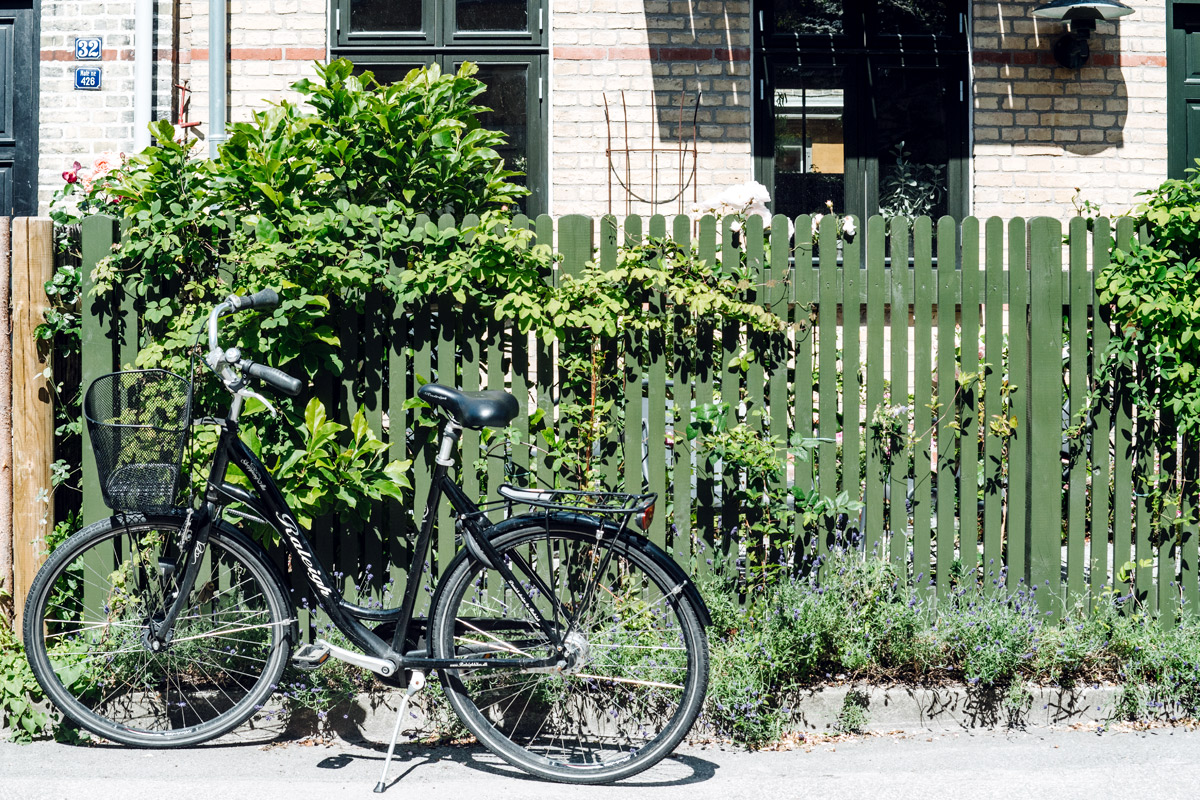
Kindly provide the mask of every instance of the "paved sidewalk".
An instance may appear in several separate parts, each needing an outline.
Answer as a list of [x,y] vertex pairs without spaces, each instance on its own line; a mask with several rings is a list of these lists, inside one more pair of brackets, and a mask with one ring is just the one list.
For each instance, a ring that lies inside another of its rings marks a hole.
[[[918,800],[1049,798],[1056,800],[1116,798],[1194,799],[1200,789],[1200,729],[1161,727],[1144,731],[1042,730],[877,735],[784,752],[749,752],[719,747],[685,747],[650,771],[612,787],[573,787],[530,779],[477,747],[431,748],[402,745],[384,798],[503,798],[507,800],[605,799],[708,800],[912,798]],[[112,746],[73,747],[44,742],[26,746],[0,743],[0,800],[177,799],[198,800],[370,798],[385,754],[381,744],[272,742],[268,736],[244,737],[240,743],[155,752]]]

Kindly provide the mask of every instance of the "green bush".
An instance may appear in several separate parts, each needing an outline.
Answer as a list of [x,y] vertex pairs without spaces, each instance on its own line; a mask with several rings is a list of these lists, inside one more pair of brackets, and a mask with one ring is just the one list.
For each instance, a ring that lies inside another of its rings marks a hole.
[[0,727],[9,727],[12,741],[27,742],[43,735],[52,719],[38,707],[44,697],[25,656],[24,650],[20,642],[4,621],[0,618]]
[[[1156,188],[1141,194],[1145,199],[1130,214],[1141,234],[1126,241],[1116,241],[1108,264],[1095,277],[1099,302],[1106,304],[1112,336],[1101,361],[1103,368],[1097,387],[1113,382],[1122,387],[1138,419],[1135,462],[1143,456],[1153,459],[1155,447],[1174,452],[1177,434],[1192,439],[1200,435],[1200,307],[1193,301],[1200,273],[1200,169],[1190,169],[1186,179],[1169,179]],[[1177,480],[1171,469],[1140,471],[1135,475],[1139,493],[1148,496],[1154,517],[1164,523],[1163,537],[1174,538],[1184,523],[1181,496],[1196,489],[1191,479]],[[1097,388],[1077,428],[1082,431],[1102,390]]]
[[[1011,713],[1026,702],[1025,683],[1067,687],[1098,681],[1120,681],[1127,687],[1117,713],[1135,718],[1200,715],[1200,622],[1190,619],[1167,629],[1142,615],[1129,597],[1106,595],[1089,606],[1080,603],[1065,611],[1060,622],[1050,621],[1039,608],[1034,590],[1007,591],[1002,575],[987,589],[961,587],[942,601],[899,578],[889,562],[851,547],[831,552],[820,566],[820,582],[812,575],[788,575],[738,601],[738,579],[720,574],[702,586],[715,622],[709,636],[713,662],[707,721],[717,733],[755,747],[777,740],[788,718],[788,705],[801,692],[829,682],[883,683],[960,681],[985,696],[1001,698],[1002,707]],[[851,709],[839,724],[847,731],[862,725],[861,709]]]

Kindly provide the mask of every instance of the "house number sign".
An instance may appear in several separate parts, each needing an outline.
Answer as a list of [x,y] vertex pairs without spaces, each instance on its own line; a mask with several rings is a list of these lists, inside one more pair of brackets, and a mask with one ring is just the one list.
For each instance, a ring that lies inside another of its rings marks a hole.
[[98,36],[90,37],[75,37],[75,60],[101,60],[103,55],[102,37]]
[[[97,61],[102,60],[103,54],[102,36],[77,36],[75,40],[75,60],[80,61]],[[74,90],[100,90],[102,83],[102,68],[98,66],[92,67],[75,67],[74,76]]]

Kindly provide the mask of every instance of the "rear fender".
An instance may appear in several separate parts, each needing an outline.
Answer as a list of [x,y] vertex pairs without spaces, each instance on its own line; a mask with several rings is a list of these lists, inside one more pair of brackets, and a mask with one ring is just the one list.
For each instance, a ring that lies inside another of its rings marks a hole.
[[[499,522],[485,530],[491,539],[511,531],[533,526],[543,527],[548,524],[594,535],[598,527],[612,534],[619,533],[625,545],[638,549],[664,571],[676,585],[683,585],[683,590],[697,611],[701,625],[706,628],[711,627],[713,623],[707,606],[696,587],[683,568],[662,549],[645,537],[629,530],[620,533],[620,527],[617,523],[584,513],[563,511],[548,514],[534,513],[521,515]],[[459,557],[465,557],[465,550],[459,553]]]

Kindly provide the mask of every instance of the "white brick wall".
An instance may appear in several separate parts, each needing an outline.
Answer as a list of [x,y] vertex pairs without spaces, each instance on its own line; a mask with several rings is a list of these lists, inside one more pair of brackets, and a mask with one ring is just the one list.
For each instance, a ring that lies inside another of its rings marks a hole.
[[[974,108],[971,212],[978,216],[1067,216],[1076,187],[1110,214],[1128,209],[1138,192],[1158,184],[1166,175],[1165,11],[1161,0],[1126,0],[1136,12],[1115,25],[1101,22],[1091,40],[1092,62],[1075,73],[1050,62],[1049,47],[1065,26],[1033,20],[1029,13],[1038,0],[975,0],[973,7],[974,53]],[[640,149],[677,150],[679,92],[685,93],[684,143],[691,141],[691,105],[697,89],[704,93],[698,124],[698,183],[685,189],[686,204],[751,178],[751,22],[749,0],[643,0],[578,0],[550,5],[551,214],[600,214],[609,211],[604,100],[608,99],[614,148]],[[129,152],[133,142],[133,0],[43,0],[42,9],[39,198],[43,214],[66,166],[105,151]],[[311,60],[325,60],[328,35],[327,0],[230,0],[230,121],[241,121],[273,101],[296,98],[289,84],[312,73]],[[174,119],[175,81],[187,81],[192,89],[190,120],[208,122],[207,0],[156,0],[155,118]],[[72,89],[74,35],[103,34],[106,53],[103,90],[91,93]],[[678,204],[625,203],[623,154],[614,156],[613,212],[674,213]],[[663,158],[656,192],[660,200],[678,191],[678,164]],[[635,194],[650,194],[648,154],[635,154],[630,173]],[[620,104],[623,91],[629,128]]]
[[[95,155],[104,152],[130,152],[133,146],[133,92],[134,0],[80,2],[76,0],[44,0],[41,4],[39,158],[39,213],[47,214],[50,195],[62,185],[61,173],[77,160],[88,167]],[[172,1],[155,1],[159,45],[156,51],[153,116],[169,118],[172,112],[172,71],[168,48],[174,25]],[[103,36],[104,61],[80,62],[74,61],[74,38],[78,35]],[[102,70],[102,87],[98,92],[73,89],[74,73],[76,66],[99,66]]]
[[1048,215],[1064,219],[1072,214],[1071,200],[1079,187],[1083,198],[1099,204],[1106,215],[1127,211],[1136,201],[1135,194],[1165,180],[1167,167],[1166,124],[1165,9],[1162,0],[1123,0],[1136,11],[1116,23],[1099,23],[1090,40],[1091,58],[1082,70],[1072,71],[1053,63],[1049,46],[1067,29],[1063,24],[1033,19],[1029,12],[1041,2],[975,2],[973,6],[975,104],[972,213],[978,216]]
[[[228,34],[230,57],[227,89],[229,93],[228,122],[248,121],[253,113],[283,99],[298,101],[299,95],[290,89],[291,84],[303,77],[313,77],[312,62],[327,60],[327,0],[229,0],[230,28]],[[208,4],[203,0],[184,0],[184,5],[189,5],[192,31],[189,44],[194,54],[190,61],[190,78],[195,97],[190,118],[207,123],[209,114],[208,83]]]
[[[601,214],[609,212],[609,160],[605,152],[610,129],[613,149],[631,148],[647,150],[653,144],[661,159],[656,192],[661,201],[679,192],[678,158],[665,155],[679,150],[679,93],[684,92],[684,144],[691,148],[693,109],[697,89],[703,93],[697,124],[698,186],[685,188],[685,211],[695,194],[702,200],[731,185],[752,179],[750,124],[750,4],[746,2],[664,2],[623,3],[616,0],[594,0],[552,6],[551,54],[552,62],[551,214]],[[613,156],[612,211],[617,214],[677,213],[678,202],[656,205],[632,199],[617,181],[625,181],[625,154]],[[633,154],[629,179],[635,194],[649,199],[651,179],[649,152]],[[610,124],[605,125],[604,100],[608,100]],[[690,182],[690,161],[686,163],[685,182]]]
[[[51,195],[62,185],[61,172],[76,160],[88,165],[94,155],[106,151],[131,153],[133,146],[133,75],[134,1],[45,0],[42,4],[40,149],[39,156],[39,212],[46,213]],[[326,26],[327,0],[229,0],[229,121],[243,121],[272,101],[298,98],[288,87],[299,78],[312,75],[312,60],[326,60]],[[191,90],[189,121],[201,121],[200,133],[208,135],[208,21],[206,0],[156,0],[154,118],[176,121],[177,94],[173,84],[186,82]],[[75,35],[102,35],[104,39],[103,83],[101,91],[77,91],[72,88],[75,66],[73,44]],[[173,50],[178,30],[178,51]]]

